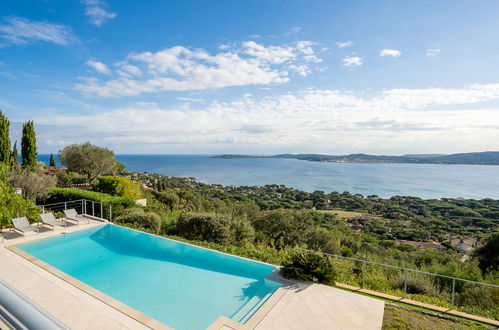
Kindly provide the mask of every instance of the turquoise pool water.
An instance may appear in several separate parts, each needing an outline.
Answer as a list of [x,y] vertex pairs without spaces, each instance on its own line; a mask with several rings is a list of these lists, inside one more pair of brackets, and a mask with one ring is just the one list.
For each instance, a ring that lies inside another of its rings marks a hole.
[[113,225],[108,224],[99,227],[19,245],[19,248],[104,293],[176,329],[204,329],[222,315],[243,323],[282,285],[264,278],[274,270],[273,266],[228,255]]

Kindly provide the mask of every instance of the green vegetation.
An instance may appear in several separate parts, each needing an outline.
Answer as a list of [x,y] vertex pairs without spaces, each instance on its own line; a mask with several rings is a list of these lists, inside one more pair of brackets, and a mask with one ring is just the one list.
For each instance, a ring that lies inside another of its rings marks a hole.
[[50,157],[49,166],[51,167],[55,167],[56,165],[55,159],[53,154],[51,154]]
[[49,191],[49,195],[45,202],[46,204],[85,199],[91,200],[103,203],[112,205],[113,209],[113,214],[116,216],[122,213],[125,208],[130,208],[136,206],[134,200],[127,197],[118,197],[107,194],[97,192],[89,191],[73,188],[53,188]]
[[301,253],[292,255],[289,259],[283,262],[281,272],[284,277],[288,278],[327,284],[334,284],[334,270],[330,258],[320,254],[314,253]]
[[21,145],[22,165],[26,168],[35,169],[37,165],[37,153],[36,136],[35,129],[33,121],[29,121],[23,124],[22,136]]
[[382,329],[388,330],[405,329],[413,329],[424,330],[428,329],[453,330],[483,329],[487,329],[488,327],[478,324],[451,317],[443,316],[418,310],[401,307],[390,304],[386,304],[385,307]]
[[12,187],[21,188],[24,197],[32,201],[41,200],[47,197],[50,188],[56,186],[57,178],[53,175],[46,172],[44,168],[40,166],[36,166],[35,168],[13,167],[8,173],[8,181]]
[[92,186],[92,190],[108,194],[115,196],[123,197],[127,197],[136,200],[142,197],[140,185],[137,181],[133,181],[128,178],[123,177],[109,176],[101,176],[96,179]]
[[67,166],[68,170],[87,176],[89,182],[91,182],[100,175],[116,173],[123,166],[115,160],[114,152],[106,148],[99,147],[91,144],[90,141],[82,144],[74,144],[67,146],[59,152],[59,159],[63,165]]
[[5,176],[6,170],[5,166],[0,165],[0,229],[11,226],[10,219],[21,216],[26,216],[32,220],[38,220],[38,209],[34,203],[25,199],[20,195],[15,194],[13,189],[8,184]]
[[0,110],[0,163],[6,164],[10,164],[11,160],[11,153],[10,149],[11,145],[10,138],[9,134],[10,122]]
[[177,234],[192,240],[203,240],[217,243],[228,244],[232,244],[238,242],[253,241],[254,237],[254,231],[247,218],[241,217],[233,217],[228,214],[206,213],[200,213],[184,212],[179,218],[177,222]]
[[11,160],[13,166],[14,166],[18,165],[19,159],[17,145],[17,141],[15,141],[12,153]]
[[153,232],[153,233],[158,234],[160,230],[161,226],[161,220],[159,215],[153,212],[147,211],[141,208],[130,208],[132,209],[127,209],[119,216],[115,220],[115,222],[135,228]]
[[495,232],[487,237],[486,238],[483,245],[475,250],[474,255],[478,260],[478,264],[483,273],[495,272],[499,272],[499,232]]

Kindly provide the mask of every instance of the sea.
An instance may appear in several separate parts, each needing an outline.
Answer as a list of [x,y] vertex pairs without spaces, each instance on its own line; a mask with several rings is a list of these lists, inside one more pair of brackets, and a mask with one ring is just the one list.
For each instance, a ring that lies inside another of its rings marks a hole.
[[[479,199],[488,198],[499,199],[499,166],[483,165],[400,164],[390,163],[339,163],[317,162],[291,159],[261,158],[230,159],[214,158],[210,155],[117,155],[116,159],[124,164],[129,171],[156,173],[172,176],[185,177],[193,177],[204,183],[237,186],[262,186],[268,184],[279,184],[310,192],[320,190],[328,193],[333,191],[342,192],[347,191],[353,194],[374,195],[387,198],[397,195],[404,196],[415,196],[427,199],[434,198],[468,198]],[[39,155],[39,160],[49,163],[49,155]]]

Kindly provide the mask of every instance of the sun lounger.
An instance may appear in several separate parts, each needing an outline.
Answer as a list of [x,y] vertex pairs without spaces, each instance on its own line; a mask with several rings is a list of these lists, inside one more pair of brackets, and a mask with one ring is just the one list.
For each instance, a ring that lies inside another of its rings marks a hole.
[[44,214],[40,214],[40,216],[44,225],[51,226],[54,232],[55,230],[55,226],[64,226],[65,229],[67,226],[67,222],[65,221],[60,221],[56,219],[52,213],[42,213]]
[[80,222],[85,222],[88,224],[90,223],[90,219],[81,215],[77,213],[75,209],[67,209],[69,210],[64,210],[64,213],[67,220],[69,220],[76,221],[79,226]]
[[20,218],[15,218],[11,219],[14,229],[22,233],[24,238],[26,232],[35,232],[39,235],[39,228],[37,227],[31,226],[27,218],[25,217],[18,217]]

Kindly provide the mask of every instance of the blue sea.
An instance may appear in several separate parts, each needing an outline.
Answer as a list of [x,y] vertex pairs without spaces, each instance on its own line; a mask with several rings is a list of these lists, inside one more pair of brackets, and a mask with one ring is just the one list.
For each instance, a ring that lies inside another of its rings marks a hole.
[[[202,182],[237,186],[250,185],[281,184],[298,189],[311,192],[316,190],[358,193],[365,195],[377,195],[381,197],[390,197],[395,195],[416,196],[423,198],[459,197],[468,198],[490,198],[499,199],[499,166],[471,165],[402,164],[324,163],[290,159],[260,159],[256,158],[240,159],[232,159],[210,158],[210,155],[116,155],[117,159],[126,165],[127,170],[131,171],[155,173],[183,177],[193,177]],[[40,160],[48,163],[49,155],[40,155]]]

